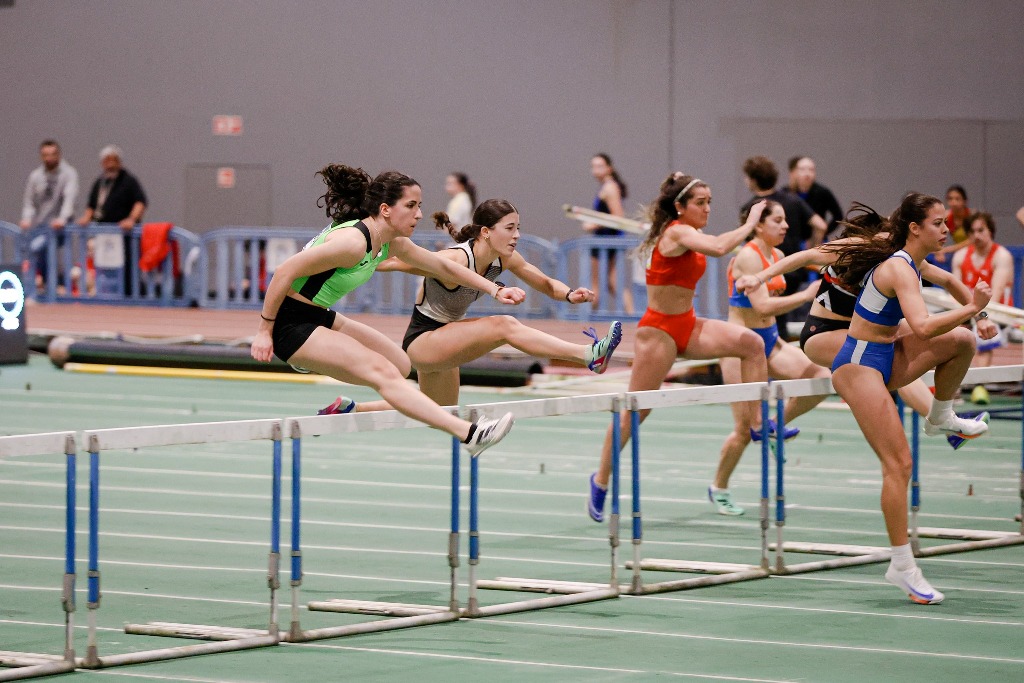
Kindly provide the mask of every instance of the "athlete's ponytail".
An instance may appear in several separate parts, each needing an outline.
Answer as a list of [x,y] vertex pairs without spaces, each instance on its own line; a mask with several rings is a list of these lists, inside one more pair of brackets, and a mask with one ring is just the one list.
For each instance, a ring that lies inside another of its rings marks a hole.
[[373,179],[361,168],[355,168],[341,164],[330,164],[315,174],[321,176],[327,188],[327,192],[318,199],[317,206],[325,208],[326,216],[336,222],[355,220],[378,215],[381,204],[392,206],[398,202],[406,187],[419,185],[414,179],[395,171],[385,171]]

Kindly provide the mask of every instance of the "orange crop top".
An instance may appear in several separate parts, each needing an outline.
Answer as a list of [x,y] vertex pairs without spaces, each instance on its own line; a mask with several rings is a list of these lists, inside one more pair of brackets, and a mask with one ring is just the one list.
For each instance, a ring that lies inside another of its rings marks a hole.
[[[646,284],[651,285],[673,285],[691,289],[695,289],[698,282],[706,270],[706,258],[704,254],[689,250],[676,257],[667,257],[662,255],[655,243],[646,272]],[[679,224],[677,220],[668,226]]]
[[[736,290],[733,272],[733,261],[730,261],[727,271],[727,275],[729,298],[729,305],[742,308],[751,308],[752,306],[747,295],[741,293]],[[781,275],[777,275],[766,283],[770,297],[781,294],[786,290],[786,279]],[[757,253],[761,260],[763,271],[778,261],[772,249],[772,260],[770,262],[757,246],[751,240],[743,248],[752,248]]]

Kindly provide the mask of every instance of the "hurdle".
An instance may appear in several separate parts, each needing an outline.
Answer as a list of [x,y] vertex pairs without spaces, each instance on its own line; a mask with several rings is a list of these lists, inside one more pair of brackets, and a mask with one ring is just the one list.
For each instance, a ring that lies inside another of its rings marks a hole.
[[[912,451],[913,463],[911,487],[911,506],[910,543],[915,556],[925,557],[990,548],[1024,544],[1024,520],[1016,532],[924,527],[918,526],[918,516],[921,500],[921,488],[918,474],[920,453],[915,443]],[[965,383],[1000,383],[1019,382],[1024,389],[1024,365],[973,368],[967,372]],[[1022,443],[1019,488],[1022,514],[1024,512],[1024,410],[1021,410]],[[962,542],[925,547],[920,544],[921,538],[957,540]],[[915,437],[919,434],[919,417],[915,412],[912,417],[912,427]],[[928,384],[934,385],[934,372],[925,377]]]
[[[768,438],[767,425],[769,410],[769,383],[746,383],[735,385],[629,392],[625,396],[631,427],[632,459],[632,533],[633,559],[624,566],[632,572],[629,593],[633,595],[647,595],[765,578],[769,576],[767,541],[769,503],[769,456],[771,445]],[[640,411],[661,408],[730,403],[736,401],[760,401],[762,421],[760,523],[761,535],[761,550],[758,564],[731,563],[649,558],[642,558],[643,536],[640,485],[640,452],[641,448]],[[652,571],[686,573],[699,575],[681,579],[656,582],[644,582],[643,572]]]
[[63,655],[4,651],[0,651],[0,667],[12,667],[8,669],[0,669],[0,681],[17,680],[70,672],[76,668],[73,631],[74,626],[76,569],[75,564],[76,538],[76,441],[72,432],[54,432],[0,437],[0,458],[42,455],[64,452],[66,462],[65,479],[66,486],[65,503],[65,559],[62,585],[61,602],[64,613],[64,634]]
[[[920,451],[920,423],[918,414],[912,413],[910,441],[912,458],[912,467],[909,529],[911,546],[915,556],[923,557],[1024,544],[1024,521],[1017,532],[922,527],[917,524],[921,501],[919,471]],[[776,508],[775,522],[778,532],[777,541],[769,547],[777,553],[773,574],[791,574],[888,561],[892,551],[887,547],[809,542],[784,542],[782,532],[785,522],[784,504]],[[992,382],[1024,382],[1024,365],[971,368],[964,377],[964,383]],[[819,394],[821,388],[812,384],[826,380],[791,380],[773,383],[780,401],[784,398]],[[817,554],[839,556],[834,559],[786,565],[784,552]],[[958,540],[962,542],[922,548],[919,540],[923,538]],[[1022,459],[1020,479],[1021,505],[1024,509],[1024,441],[1022,441]],[[934,371],[926,374],[923,378],[928,385],[934,385]],[[781,466],[777,494],[784,499]],[[782,427],[782,415],[779,411],[780,431]],[[784,445],[779,460],[784,461]],[[1024,424],[1022,424],[1022,439],[1024,439]]]
[[[282,422],[276,419],[201,423],[94,430],[83,432],[90,455],[89,553],[88,578],[88,636],[86,657],[78,664],[85,668],[94,669],[256,648],[276,645],[281,641],[277,618],[278,611],[280,511]],[[254,441],[269,440],[273,442],[272,477],[271,543],[267,579],[270,595],[270,611],[267,629],[238,628],[165,622],[125,625],[125,632],[129,634],[207,640],[212,642],[120,654],[100,656],[98,651],[97,614],[101,599],[99,561],[100,453],[107,450],[224,442]]]
[[566,204],[562,207],[566,217],[585,223],[592,223],[604,227],[608,227],[621,230],[638,235],[645,235],[650,229],[650,224],[619,216],[582,207]]
[[[451,528],[448,545],[448,562],[450,570],[450,597],[448,606],[438,606],[341,599],[314,601],[307,604],[307,610],[389,617],[385,619],[354,624],[308,629],[301,628],[299,608],[303,571],[301,545],[301,445],[303,437],[426,427],[423,423],[393,411],[287,418],[284,425],[292,444],[292,488],[291,567],[290,581],[291,593],[291,609],[290,626],[283,639],[288,642],[304,642],[456,621],[461,618],[457,590],[457,569],[459,565],[459,501],[460,441],[451,436]],[[455,408],[447,409],[455,415]]]
[[[462,615],[469,618],[487,617],[618,598],[620,594],[618,578],[619,479],[618,470],[619,448],[612,448],[611,513],[609,520],[610,566],[608,583],[564,581],[510,577],[499,577],[493,580],[481,580],[478,576],[480,562],[479,493],[480,480],[477,458],[472,459],[470,469],[468,604]],[[464,408],[469,419],[474,420],[481,416],[495,417],[510,410],[517,419],[550,417],[607,411],[611,413],[614,445],[618,443],[621,398],[619,394],[597,394],[588,396],[536,399],[506,403],[472,404]],[[546,597],[482,606],[479,599],[481,590],[491,590],[546,594]]]

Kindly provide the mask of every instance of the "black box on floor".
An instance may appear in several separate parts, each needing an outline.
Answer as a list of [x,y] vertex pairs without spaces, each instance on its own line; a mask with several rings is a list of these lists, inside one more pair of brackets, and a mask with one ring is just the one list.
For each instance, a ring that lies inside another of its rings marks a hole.
[[28,347],[25,314],[25,293],[19,273],[18,265],[0,264],[0,364],[25,364],[28,359]]

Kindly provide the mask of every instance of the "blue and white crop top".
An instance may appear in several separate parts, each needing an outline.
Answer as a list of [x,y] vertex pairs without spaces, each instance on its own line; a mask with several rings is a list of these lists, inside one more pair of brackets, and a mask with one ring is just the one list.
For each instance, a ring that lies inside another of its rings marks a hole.
[[[870,270],[865,277],[855,307],[855,312],[869,322],[887,326],[896,326],[903,318],[903,313],[897,297],[886,297],[878,290],[873,281],[873,274],[880,263]],[[889,257],[902,259],[908,263],[914,270],[920,283],[921,275],[911,256],[905,250],[899,250]]]

